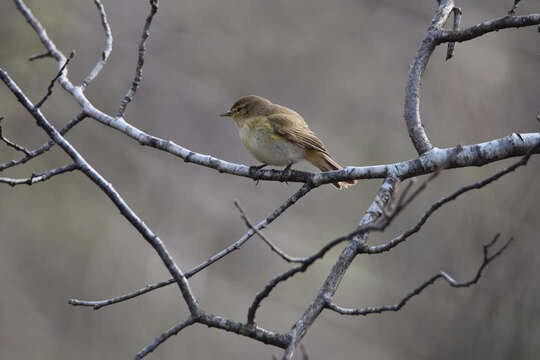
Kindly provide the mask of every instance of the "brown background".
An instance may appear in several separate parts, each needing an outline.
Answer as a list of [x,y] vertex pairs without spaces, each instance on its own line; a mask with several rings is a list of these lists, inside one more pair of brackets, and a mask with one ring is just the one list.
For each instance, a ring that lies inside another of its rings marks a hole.
[[[217,117],[240,95],[256,93],[300,112],[342,165],[368,165],[400,161],[416,157],[402,118],[404,90],[409,64],[435,10],[436,1],[314,1],[192,0],[162,2],[151,30],[142,86],[125,115],[134,126],[197,151],[235,162],[254,164],[229,120]],[[393,303],[437,271],[446,270],[458,280],[470,279],[481,260],[481,245],[500,231],[503,239],[513,236],[519,240],[487,272],[477,287],[455,290],[439,282],[399,312],[365,317],[344,317],[325,311],[303,340],[313,359],[531,359],[540,352],[540,315],[538,193],[540,163],[534,157],[528,167],[445,207],[428,222],[422,232],[388,254],[357,258],[335,297],[344,307]],[[31,187],[0,188],[0,359],[126,359],[185,316],[187,309],[174,286],[98,311],[68,306],[67,298],[100,299],[111,297],[169,277],[157,256],[98,189],[82,175],[74,172]],[[265,217],[300,186],[296,184],[260,183],[188,164],[168,154],[142,147],[130,139],[89,119],[69,133],[68,139],[113,185],[148,225],[161,237],[182,269],[189,269],[239,238],[246,230],[231,201],[239,199],[255,222]],[[457,57],[445,63],[443,47],[436,50],[425,74],[422,97],[422,115],[433,144],[442,147],[482,142],[517,132],[538,132],[540,39],[536,28],[504,30],[457,46]],[[381,181],[364,181],[349,191],[336,192],[328,185],[313,192],[273,224],[265,233],[291,255],[305,256],[357,225]],[[205,310],[243,321],[254,294],[272,277],[288,266],[255,237],[240,250],[190,280],[193,290]],[[104,1],[115,38],[112,56],[100,76],[88,87],[87,95],[99,109],[114,114],[133,77],[139,39],[148,9],[147,1]],[[64,54],[77,50],[69,72],[72,80],[78,84],[95,63],[105,45],[103,33],[93,1],[28,1],[33,11]],[[29,63],[25,58],[44,49],[11,1],[0,2],[0,63],[35,102],[42,97],[57,65],[50,59]],[[220,331],[195,325],[161,346],[151,359],[269,359],[280,350]],[[257,323],[275,331],[287,331],[313,297],[339,252],[337,248],[309,270],[278,287],[263,304]],[[514,160],[479,168],[446,171],[385,234],[372,235],[372,243],[385,241],[414,222],[431,202],[467,183],[480,180]],[[0,103],[5,135],[32,149],[47,139],[4,86],[0,86]],[[511,0],[461,2],[464,26],[506,14]],[[58,128],[80,110],[74,100],[58,88],[42,110]],[[67,156],[56,148],[25,166],[4,172],[1,176],[23,176],[67,163]],[[0,162],[21,156],[4,145],[0,145]],[[539,11],[537,1],[523,1],[521,13]]]

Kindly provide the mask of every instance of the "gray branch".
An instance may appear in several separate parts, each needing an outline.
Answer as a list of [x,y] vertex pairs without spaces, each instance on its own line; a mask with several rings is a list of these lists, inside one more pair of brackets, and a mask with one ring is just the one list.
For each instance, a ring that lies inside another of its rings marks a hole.
[[149,36],[149,31],[153,18],[156,13],[158,9],[158,0],[149,0],[151,6],[150,13],[147,18],[145,24],[142,35],[138,51],[138,60],[136,70],[136,74],[131,87],[126,94],[121,103],[116,117],[120,118],[124,116],[123,115],[129,102],[131,102],[136,92],[140,85],[142,78],[142,68],[144,64],[144,57],[146,49],[145,44]]
[[14,178],[0,177],[0,183],[4,183],[11,186],[22,185],[32,185],[39,182],[43,182],[55,176],[68,172],[79,169],[79,166],[75,164],[70,164],[43,172],[31,175],[31,177],[27,178]]
[[[173,142],[150,135],[129,124],[123,117],[125,108],[140,84],[146,42],[150,25],[157,10],[157,0],[150,0],[151,9],[146,21],[139,47],[139,55],[135,78],[115,117],[106,114],[95,107],[84,95],[85,86],[101,71],[110,52],[112,38],[103,6],[96,0],[106,34],[106,48],[101,59],[80,86],[73,85],[64,69],[67,59],[56,47],[40,24],[22,0],[14,0],[16,6],[37,34],[46,51],[31,58],[53,57],[59,65],[58,83],[81,105],[82,114],[121,132],[144,145],[164,151],[184,160],[222,172],[255,180],[301,182],[304,186],[263,221],[254,226],[245,217],[249,230],[243,237],[230,246],[184,274],[175,263],[162,242],[137,216],[114,189],[46,119],[1,68],[0,77],[12,92],[45,131],[74,161],[74,165],[93,181],[111,200],[123,215],[154,248],[173,278],[126,295],[100,303],[71,300],[71,304],[100,307],[128,299],[169,284],[176,282],[191,313],[189,318],[163,333],[136,356],[140,358],[152,351],[164,341],[188,326],[198,323],[228,331],[285,349],[283,359],[292,359],[295,349],[324,308],[343,309],[332,303],[332,298],[352,261],[360,253],[374,253],[392,248],[404,240],[390,242],[378,247],[368,247],[366,243],[368,232],[382,227],[392,219],[393,197],[400,180],[425,174],[440,173],[440,168],[479,166],[507,158],[526,155],[522,160],[523,166],[531,155],[539,153],[540,133],[516,134],[479,144],[443,149],[439,149],[431,144],[422,124],[420,113],[420,89],[422,77],[433,50],[442,43],[451,43],[469,40],[490,32],[506,28],[540,24],[540,15],[516,16],[494,19],[460,31],[456,24],[453,30],[442,30],[449,16],[455,8],[453,0],[442,0],[411,65],[406,90],[404,116],[410,137],[419,155],[416,159],[389,164],[363,167],[349,167],[342,170],[316,174],[298,171],[257,170],[244,165],[228,162],[212,156],[192,151]],[[201,310],[189,287],[188,278],[237,249],[256,233],[262,236],[261,230],[312,189],[322,185],[346,180],[384,178],[384,183],[355,231],[332,241],[311,257],[305,258],[294,268],[276,277],[257,295],[248,312],[248,322],[244,324],[206,313]],[[287,334],[274,333],[255,325],[255,313],[261,302],[277,284],[304,270],[334,246],[344,241],[348,242],[317,294],[302,316]],[[397,210],[407,206],[418,191],[408,199],[402,198],[397,201]],[[439,273],[451,284],[460,285],[444,273]],[[487,185],[494,179],[484,184],[480,182],[464,192]],[[504,247],[486,261],[485,265],[503,251]],[[439,207],[427,211],[429,217]],[[505,171],[499,177],[513,170]],[[24,162],[17,160],[15,165]],[[488,255],[485,247],[485,260]],[[482,265],[477,278],[483,270]]]
[[[23,164],[32,159],[42,154],[50,149],[56,143],[52,140],[50,140],[38,148],[34,150],[28,152],[28,154],[23,157],[9,161],[4,163],[0,163],[0,172],[11,167],[21,164]],[[84,113],[80,113],[72,119],[59,131],[61,135],[65,135],[70,129],[76,125],[81,121],[87,117]]]
[[[439,166],[448,160],[455,148],[435,149],[416,159],[391,164],[361,167],[350,167],[340,170],[316,174],[293,170],[284,173],[278,170],[257,170],[245,165],[225,161],[212,156],[192,151],[171,141],[150,135],[131,125],[122,118],[109,116],[94,107],[84,94],[81,87],[74,86],[64,73],[58,80],[62,86],[80,105],[88,116],[136,140],[142,145],[152,147],[182,158],[185,162],[189,162],[217,170],[218,172],[250,178],[256,180],[299,182],[307,183],[314,187],[345,180],[362,179],[386,178],[390,173],[395,174],[401,178],[408,178],[433,172]],[[474,166],[478,166],[511,157],[524,155],[540,138],[540,132],[527,134],[514,135],[484,143],[464,147],[464,154],[453,163],[449,168]],[[23,15],[32,26],[45,47],[60,64],[65,63],[65,56],[60,52],[49,38],[46,32],[22,0],[14,0]],[[434,19],[435,26],[440,23],[439,14]],[[427,62],[429,56],[424,59]],[[418,77],[418,87],[420,82]]]
[[101,22],[105,32],[105,49],[102,51],[101,56],[94,67],[88,75],[83,81],[81,85],[82,88],[85,88],[101,71],[108,59],[112,50],[113,42],[112,32],[110,27],[104,7],[100,0],[94,0],[100,14]]
[[147,226],[129,207],[110,183],[105,180],[77,151],[46,119],[38,108],[35,107],[16,84],[3,69],[0,69],[0,78],[19,101],[34,118],[38,124],[73,160],[83,173],[91,179],[111,200],[115,204],[122,214],[138,231],[149,243],[156,251],[173,277],[176,281],[179,287],[192,315],[199,316],[200,310],[196,301],[189,287],[187,280],[181,270],[175,263],[162,242]]
[[[236,251],[256,233],[255,230],[261,230],[265,228],[277,218],[286,210],[313,189],[309,185],[304,185],[271,214],[248,231],[238,240],[229,246],[198,265],[191,269],[185,273],[186,278],[189,278],[232,252]],[[69,304],[79,306],[88,306],[92,307],[96,310],[102,307],[125,301],[163,287],[175,283],[174,279],[171,279],[148,285],[145,287],[129,293],[110,299],[98,301],[89,301],[74,299],[69,299]]]
[[446,273],[442,271],[430,278],[400,300],[397,304],[363,308],[357,309],[350,309],[344,308],[335,304],[330,301],[326,304],[327,308],[343,315],[366,315],[391,311],[398,311],[414,297],[418,295],[429,286],[435,283],[439,279],[445,279],[449,285],[456,288],[469,287],[479,281],[482,275],[484,270],[490,262],[502,254],[513,240],[511,237],[498,251],[489,256],[489,250],[497,241],[500,235],[501,234],[497,234],[492,241],[487,244],[483,245],[483,260],[478,269],[475,275],[472,279],[465,282],[457,282]]
[[459,31],[447,30],[438,31],[436,35],[436,43],[439,44],[452,41],[457,42],[462,42],[474,39],[488,33],[505,29],[526,27],[540,24],[540,14],[531,14],[526,16],[506,16],[486,21],[481,23]]

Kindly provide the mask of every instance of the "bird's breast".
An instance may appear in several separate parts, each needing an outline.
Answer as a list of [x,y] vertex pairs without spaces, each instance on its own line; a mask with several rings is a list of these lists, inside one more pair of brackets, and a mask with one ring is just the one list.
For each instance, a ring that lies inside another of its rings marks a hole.
[[253,156],[259,161],[265,164],[279,166],[284,166],[298,161],[305,157],[305,150],[297,145],[291,142],[280,135],[275,133],[270,124],[263,121],[255,123],[245,123],[239,130],[240,137],[244,145]]

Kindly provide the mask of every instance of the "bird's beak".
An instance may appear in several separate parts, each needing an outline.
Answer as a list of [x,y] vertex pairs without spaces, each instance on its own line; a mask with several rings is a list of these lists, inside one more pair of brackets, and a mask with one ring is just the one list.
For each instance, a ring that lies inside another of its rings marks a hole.
[[219,114],[219,116],[224,117],[228,117],[232,116],[232,112],[231,111],[227,111],[226,113]]

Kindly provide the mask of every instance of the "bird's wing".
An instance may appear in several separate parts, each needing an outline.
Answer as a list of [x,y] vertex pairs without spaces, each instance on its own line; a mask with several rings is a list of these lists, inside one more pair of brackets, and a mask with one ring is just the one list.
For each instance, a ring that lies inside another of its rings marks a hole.
[[308,127],[304,121],[300,116],[294,117],[288,114],[275,114],[267,116],[274,131],[288,140],[306,149],[319,151],[328,155],[328,152],[323,143]]

